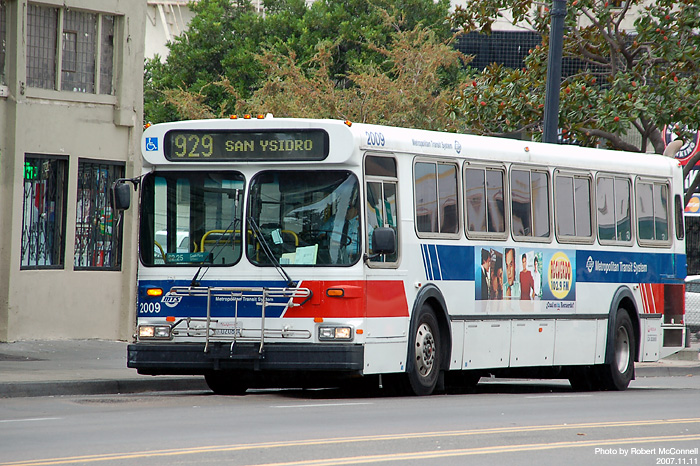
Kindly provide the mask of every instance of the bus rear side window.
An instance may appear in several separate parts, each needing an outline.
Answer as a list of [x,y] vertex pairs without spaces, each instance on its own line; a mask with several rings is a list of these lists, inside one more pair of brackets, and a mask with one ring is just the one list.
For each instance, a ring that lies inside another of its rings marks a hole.
[[662,182],[647,182],[638,181],[636,188],[636,207],[638,234],[639,240],[659,241],[666,242],[669,238],[669,225],[668,186]]

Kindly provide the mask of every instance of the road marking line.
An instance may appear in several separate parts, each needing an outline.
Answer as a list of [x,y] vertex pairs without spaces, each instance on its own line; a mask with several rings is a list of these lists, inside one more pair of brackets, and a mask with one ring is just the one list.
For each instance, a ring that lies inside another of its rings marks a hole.
[[34,418],[16,419],[0,420],[0,423],[5,423],[24,422],[35,422],[40,421],[57,420],[62,418],[52,417],[47,417],[45,418]]
[[[473,436],[490,434],[531,432],[570,429],[652,426],[700,423],[700,418],[689,418],[685,419],[672,419],[604,422],[476,429],[471,430],[397,434],[313,439],[281,442],[272,442],[232,445],[209,446],[190,448],[69,457],[19,461],[0,464],[0,466],[44,466],[159,457],[178,456],[208,453],[217,453],[250,450],[305,446],[398,440],[417,438]],[[276,463],[256,466],[329,466],[398,460],[460,456],[542,450],[550,449],[651,442],[700,440],[700,434],[681,436],[620,438],[584,441],[537,444],[506,445],[458,450],[451,450],[397,454],[362,457],[355,459],[342,458],[285,463]]]
[[305,408],[328,407],[350,406],[367,405],[371,405],[374,403],[366,402],[359,402],[355,403],[326,403],[310,404],[288,405],[274,405],[270,408]]
[[510,445],[439,451],[429,451],[409,453],[395,453],[384,455],[374,455],[340,458],[335,458],[315,460],[306,460],[289,462],[258,464],[248,466],[336,466],[426,459],[435,459],[451,457],[520,452],[549,450],[567,448],[575,448],[600,446],[655,443],[659,442],[700,440],[700,435],[687,436],[642,437],[611,439],[595,441],[564,442]]

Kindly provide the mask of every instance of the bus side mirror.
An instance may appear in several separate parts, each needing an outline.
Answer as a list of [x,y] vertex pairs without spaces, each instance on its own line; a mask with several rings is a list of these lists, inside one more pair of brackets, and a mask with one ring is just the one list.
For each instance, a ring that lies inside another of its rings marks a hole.
[[377,255],[384,254],[390,255],[396,252],[396,233],[394,229],[389,227],[378,227],[373,230],[372,235],[372,252]]
[[127,183],[116,181],[112,188],[114,207],[114,209],[119,211],[124,210],[128,210],[130,207],[130,187]]

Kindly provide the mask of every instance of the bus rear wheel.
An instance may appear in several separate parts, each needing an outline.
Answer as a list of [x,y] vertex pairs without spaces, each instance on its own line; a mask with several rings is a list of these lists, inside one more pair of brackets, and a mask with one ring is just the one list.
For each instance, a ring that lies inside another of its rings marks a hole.
[[440,361],[441,353],[439,329],[437,320],[431,307],[427,305],[422,308],[417,320],[416,330],[412,340],[412,346],[409,351],[408,374],[408,382],[412,393],[420,396],[432,394],[437,384],[440,368]]
[[613,356],[611,361],[599,367],[599,372],[601,383],[601,388],[607,390],[614,390],[621,391],[626,389],[631,381],[634,377],[634,357],[636,345],[634,330],[631,320],[627,311],[621,308],[616,314],[614,327],[608,341],[609,351],[612,351]]
[[205,374],[205,381],[209,388],[217,395],[244,395],[249,387],[249,382],[245,376],[236,373],[223,371],[216,371]]

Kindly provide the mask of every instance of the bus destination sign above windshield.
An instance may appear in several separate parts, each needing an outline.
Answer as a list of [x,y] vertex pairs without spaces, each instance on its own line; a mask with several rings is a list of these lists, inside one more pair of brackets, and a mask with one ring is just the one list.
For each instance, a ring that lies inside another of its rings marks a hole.
[[165,133],[163,150],[166,159],[172,161],[188,161],[192,162],[213,161],[320,161],[327,157],[329,150],[329,138],[327,133],[320,129],[302,129],[300,130],[249,131],[231,130],[172,130]]

